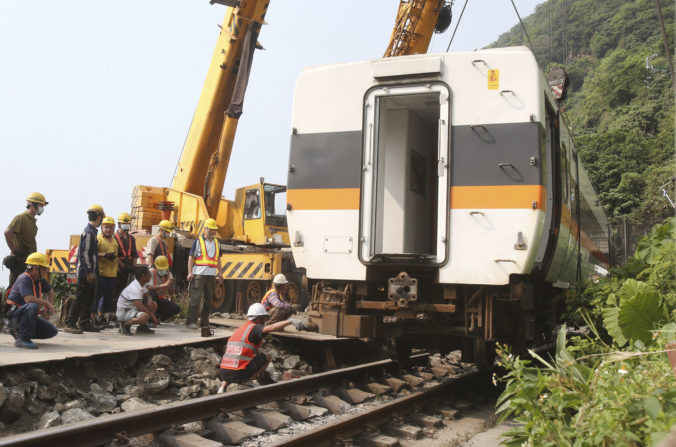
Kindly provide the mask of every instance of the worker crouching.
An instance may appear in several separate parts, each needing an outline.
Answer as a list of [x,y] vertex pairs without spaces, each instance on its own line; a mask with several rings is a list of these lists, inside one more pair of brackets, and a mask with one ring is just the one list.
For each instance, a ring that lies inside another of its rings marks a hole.
[[157,310],[156,315],[160,322],[165,322],[180,312],[180,306],[170,300],[170,296],[174,294],[175,290],[174,279],[169,269],[168,259],[163,256],[158,256],[154,262],[154,268],[150,268],[150,281],[146,284],[146,288],[149,292],[150,296],[157,305]]
[[157,305],[151,299],[148,292],[142,284],[147,284],[150,279],[150,273],[147,267],[141,266],[136,268],[135,279],[122,292],[118,298],[116,317],[120,328],[120,332],[124,335],[132,335],[131,330],[132,325],[139,324],[136,333],[155,333],[147,325],[150,320],[159,325],[157,317],[154,314],[157,309]]
[[58,332],[57,328],[47,319],[40,316],[40,308],[44,309],[43,313],[47,318],[54,313],[53,301],[54,297],[54,292],[45,278],[49,268],[49,264],[46,255],[36,252],[28,256],[25,262],[27,267],[25,272],[19,276],[13,285],[7,299],[9,309],[6,316],[10,324],[10,332],[15,338],[15,346],[20,348],[35,349],[39,348],[31,339],[46,339],[54,337]]
[[269,316],[263,305],[259,303],[254,303],[249,308],[247,314],[248,320],[235,331],[229,338],[220,366],[221,386],[218,391],[219,394],[225,392],[228,384],[235,383],[240,384],[256,378],[262,386],[273,382],[266,370],[271,358],[268,354],[259,352],[265,334],[276,331],[280,331],[292,323],[299,330],[304,330],[304,323],[298,319],[290,319],[267,325],[265,323]]
[[288,288],[288,281],[285,275],[280,273],[274,277],[272,287],[264,296],[261,302],[261,304],[265,307],[266,311],[270,311],[270,318],[266,325],[274,324],[276,322],[285,320],[300,310],[300,306],[295,304],[293,305],[287,302],[284,298],[286,297]]

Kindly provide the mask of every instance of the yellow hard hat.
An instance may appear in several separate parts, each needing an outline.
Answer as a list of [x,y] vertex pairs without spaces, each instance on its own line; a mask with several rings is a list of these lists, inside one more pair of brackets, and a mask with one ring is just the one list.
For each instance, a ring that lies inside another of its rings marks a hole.
[[102,206],[97,204],[93,204],[87,209],[87,213],[94,213],[105,214]]
[[26,199],[26,201],[31,202],[37,203],[43,205],[47,205],[48,203],[46,200],[44,195],[38,192],[32,192]]
[[163,256],[159,256],[154,260],[154,264],[157,270],[168,270],[169,268],[169,263],[167,257]]
[[120,213],[118,217],[118,223],[131,223],[131,217],[129,213],[123,212],[124,213]]
[[38,266],[45,267],[49,267],[48,257],[44,254],[39,252],[31,253],[27,258],[25,263],[28,265]]
[[213,218],[209,218],[205,220],[204,226],[207,228],[214,230],[218,230],[219,228],[216,222]]
[[172,223],[167,220],[163,220],[159,223],[159,227],[164,230],[170,232],[173,230]]
[[107,216],[103,218],[101,224],[104,225],[106,224],[113,225],[114,227],[115,223],[114,219],[110,216]]

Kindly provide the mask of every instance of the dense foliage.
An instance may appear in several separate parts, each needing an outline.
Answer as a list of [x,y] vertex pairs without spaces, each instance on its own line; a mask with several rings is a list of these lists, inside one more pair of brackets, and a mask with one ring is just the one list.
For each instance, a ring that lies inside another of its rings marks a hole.
[[532,353],[538,365],[514,356],[505,348],[500,352],[507,374],[502,378],[506,383],[506,388],[499,401],[498,413],[502,419],[513,416],[521,425],[507,433],[507,445],[566,445],[585,446],[608,445],[655,445],[676,422],[676,382],[664,350],[667,343],[676,341],[676,220],[672,218],[650,230],[650,234],[640,242],[636,253],[625,266],[614,270],[610,276],[582,283],[576,294],[569,297],[570,320],[577,318],[589,324],[592,336],[573,337],[566,347],[565,326],[558,335],[556,359],[547,361]]
[[[601,202],[612,222],[617,222],[624,216],[638,223],[656,223],[674,214],[660,187],[671,180],[676,170],[674,159],[674,95],[654,0],[550,0],[538,6],[533,14],[525,18],[524,22],[542,68],[546,72],[555,65],[563,65],[570,77],[568,99],[564,102],[565,116],[575,135],[577,149],[599,194]],[[498,47],[529,44],[521,25],[517,25],[490,46]],[[674,49],[674,3],[661,1],[670,50]],[[674,199],[674,182],[666,189]],[[646,58],[658,55],[648,63]]]

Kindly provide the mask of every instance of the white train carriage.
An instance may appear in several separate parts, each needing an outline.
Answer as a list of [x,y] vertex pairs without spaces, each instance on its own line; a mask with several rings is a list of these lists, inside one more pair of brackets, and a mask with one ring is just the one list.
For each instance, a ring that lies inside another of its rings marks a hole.
[[300,75],[295,92],[287,195],[289,228],[296,265],[306,268],[308,278],[313,281],[312,313],[322,332],[350,336],[384,338],[397,341],[399,346],[436,343],[484,348],[486,342],[504,339],[521,346],[544,341],[554,324],[558,292],[583,278],[604,272],[609,265],[609,225],[582,165],[547,82],[527,47],[515,47],[463,53],[410,56],[308,68]]

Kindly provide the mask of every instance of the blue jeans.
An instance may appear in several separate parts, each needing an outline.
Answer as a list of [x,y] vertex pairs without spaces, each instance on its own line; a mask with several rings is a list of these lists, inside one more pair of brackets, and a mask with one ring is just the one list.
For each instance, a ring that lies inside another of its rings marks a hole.
[[58,329],[52,323],[38,315],[40,306],[36,303],[28,303],[23,306],[14,310],[11,316],[17,326],[17,333],[20,338],[25,341],[33,339],[46,339],[51,338],[57,335]]
[[114,312],[112,305],[117,286],[117,277],[107,277],[99,276],[97,281],[96,294],[96,299],[95,299],[91,309],[92,313],[101,313]]

